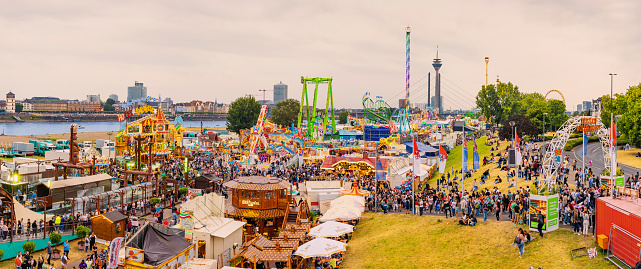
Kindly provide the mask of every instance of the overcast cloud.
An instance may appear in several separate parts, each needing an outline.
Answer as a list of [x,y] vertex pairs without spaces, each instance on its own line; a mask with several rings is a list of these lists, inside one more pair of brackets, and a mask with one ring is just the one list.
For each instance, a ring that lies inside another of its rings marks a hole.
[[[592,99],[609,92],[610,82],[608,73],[616,71],[615,91],[620,92],[641,81],[641,1],[302,1],[3,1],[0,11],[0,90],[14,92],[19,99],[37,96],[53,96],[72,99],[85,99],[87,94],[101,94],[104,100],[113,92],[125,100],[127,87],[138,81],[148,86],[148,95],[170,97],[175,101],[214,100],[228,102],[246,94],[263,95],[258,89],[270,89],[280,81],[289,85],[289,97],[299,99],[301,92],[300,76],[334,77],[333,89],[336,107],[361,108],[361,96],[366,92],[382,96],[396,106],[405,86],[405,26],[411,26],[411,80],[413,87],[409,102],[426,102],[426,77],[438,46],[443,65],[441,72],[444,79],[444,103],[447,108],[468,108],[474,105],[473,97],[485,81],[484,57],[490,57],[489,74],[491,84],[499,74],[501,80],[514,82],[525,92],[546,92],[554,88],[564,93],[569,110],[574,110],[578,102]],[[325,92],[319,97],[324,107]]]

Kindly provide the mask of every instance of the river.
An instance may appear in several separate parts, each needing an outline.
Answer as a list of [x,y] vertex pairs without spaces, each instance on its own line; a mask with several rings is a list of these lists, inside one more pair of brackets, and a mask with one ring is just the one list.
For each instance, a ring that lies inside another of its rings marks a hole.
[[[14,123],[2,123],[2,134],[15,136],[28,135],[60,134],[69,133],[72,122],[18,122]],[[99,132],[116,131],[120,130],[122,122],[75,122],[80,126],[85,127],[78,132]],[[225,121],[202,121],[203,127],[225,127]],[[190,127],[199,128],[201,125],[201,121],[184,121],[184,127],[188,128]]]

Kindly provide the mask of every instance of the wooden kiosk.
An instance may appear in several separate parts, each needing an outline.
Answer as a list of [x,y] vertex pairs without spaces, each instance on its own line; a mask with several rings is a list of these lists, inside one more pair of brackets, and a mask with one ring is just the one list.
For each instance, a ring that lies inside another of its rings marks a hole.
[[95,216],[91,218],[92,227],[94,232],[98,238],[103,240],[110,241],[117,237],[122,237],[125,235],[126,223],[126,219],[127,217],[118,211],[114,210],[115,211],[110,211],[100,215]]
[[291,191],[291,184],[287,181],[277,178],[255,176],[241,177],[227,182],[223,185],[231,190],[232,198],[232,203],[226,205],[226,215],[234,218],[247,220],[247,234],[255,234],[249,229],[256,226],[260,234],[266,233],[273,234],[282,224],[287,213],[289,204],[292,200]]

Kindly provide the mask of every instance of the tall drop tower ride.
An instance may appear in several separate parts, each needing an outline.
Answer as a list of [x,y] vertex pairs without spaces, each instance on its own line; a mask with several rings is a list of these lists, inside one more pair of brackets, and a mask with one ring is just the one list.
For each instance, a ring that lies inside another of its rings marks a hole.
[[408,108],[409,106],[409,97],[410,77],[410,26],[406,27],[406,94],[405,107]]

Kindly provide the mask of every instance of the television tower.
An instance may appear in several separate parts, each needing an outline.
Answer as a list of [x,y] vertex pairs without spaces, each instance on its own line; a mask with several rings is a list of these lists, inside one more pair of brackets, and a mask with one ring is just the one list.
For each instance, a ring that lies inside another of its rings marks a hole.
[[441,97],[440,85],[441,86],[440,80],[440,76],[439,71],[442,65],[441,59],[438,58],[438,45],[437,48],[436,57],[434,60],[432,65],[434,68],[436,73],[435,76],[435,96],[434,100],[433,105],[438,111],[438,113],[442,113],[443,112],[442,108]]

